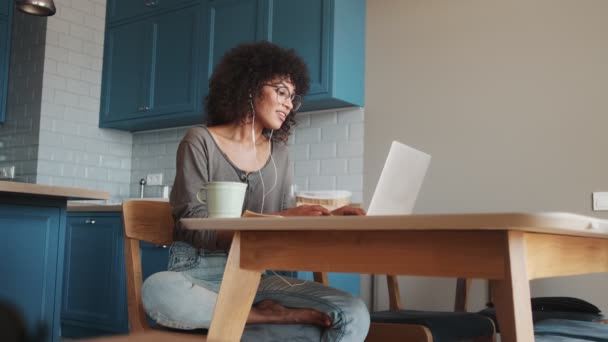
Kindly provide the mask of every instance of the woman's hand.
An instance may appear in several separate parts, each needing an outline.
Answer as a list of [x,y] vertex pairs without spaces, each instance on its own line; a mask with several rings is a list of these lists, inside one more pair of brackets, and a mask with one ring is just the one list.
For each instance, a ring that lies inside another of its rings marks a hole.
[[331,210],[331,215],[344,216],[354,215],[355,216],[362,216],[366,215],[365,211],[361,208],[352,207],[347,205],[342,207],[341,207],[332,211]]
[[285,216],[322,216],[331,215],[330,211],[322,206],[318,205],[299,205],[301,206],[294,207],[279,213],[280,215]]

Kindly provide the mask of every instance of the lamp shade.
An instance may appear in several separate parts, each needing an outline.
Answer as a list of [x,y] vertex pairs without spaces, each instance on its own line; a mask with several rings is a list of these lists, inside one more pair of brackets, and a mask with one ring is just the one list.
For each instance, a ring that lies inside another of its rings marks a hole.
[[51,16],[56,13],[56,9],[53,0],[17,0],[16,5],[17,9],[24,13],[39,16]]

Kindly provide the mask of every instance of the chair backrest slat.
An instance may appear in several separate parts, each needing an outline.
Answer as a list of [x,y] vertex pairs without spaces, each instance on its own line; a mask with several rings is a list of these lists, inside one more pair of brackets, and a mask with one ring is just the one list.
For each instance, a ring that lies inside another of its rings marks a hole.
[[161,245],[170,245],[173,240],[174,223],[171,206],[168,202],[144,200],[131,200],[123,202],[122,206],[123,214],[127,287],[127,297],[130,334],[141,332],[150,329],[143,306],[141,290],[143,281],[142,276],[141,258],[139,246],[139,240]]
[[123,214],[125,230],[125,236],[129,238],[140,240],[160,245],[167,245],[172,243],[173,239],[174,222],[171,205],[167,202],[163,201],[141,200],[130,200],[123,203]]

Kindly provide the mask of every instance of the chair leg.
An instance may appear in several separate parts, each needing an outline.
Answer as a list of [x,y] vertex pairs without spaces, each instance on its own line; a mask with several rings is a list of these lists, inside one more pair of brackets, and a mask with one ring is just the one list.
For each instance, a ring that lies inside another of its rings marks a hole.
[[468,296],[472,282],[472,279],[464,278],[457,278],[456,294],[455,303],[455,307],[454,312],[467,312],[466,305],[467,307]]

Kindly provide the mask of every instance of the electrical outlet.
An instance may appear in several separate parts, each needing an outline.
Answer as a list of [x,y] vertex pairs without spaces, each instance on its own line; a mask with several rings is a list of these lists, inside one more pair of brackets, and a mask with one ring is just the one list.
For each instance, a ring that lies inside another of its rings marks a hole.
[[15,176],[15,167],[13,164],[12,166],[8,166],[0,167],[0,179],[13,179]]
[[595,211],[603,211],[608,210],[608,192],[593,192],[592,195],[592,203],[593,201],[592,210]]
[[146,178],[146,185],[162,185],[163,183],[163,175],[162,173],[159,173],[155,174],[148,174]]

